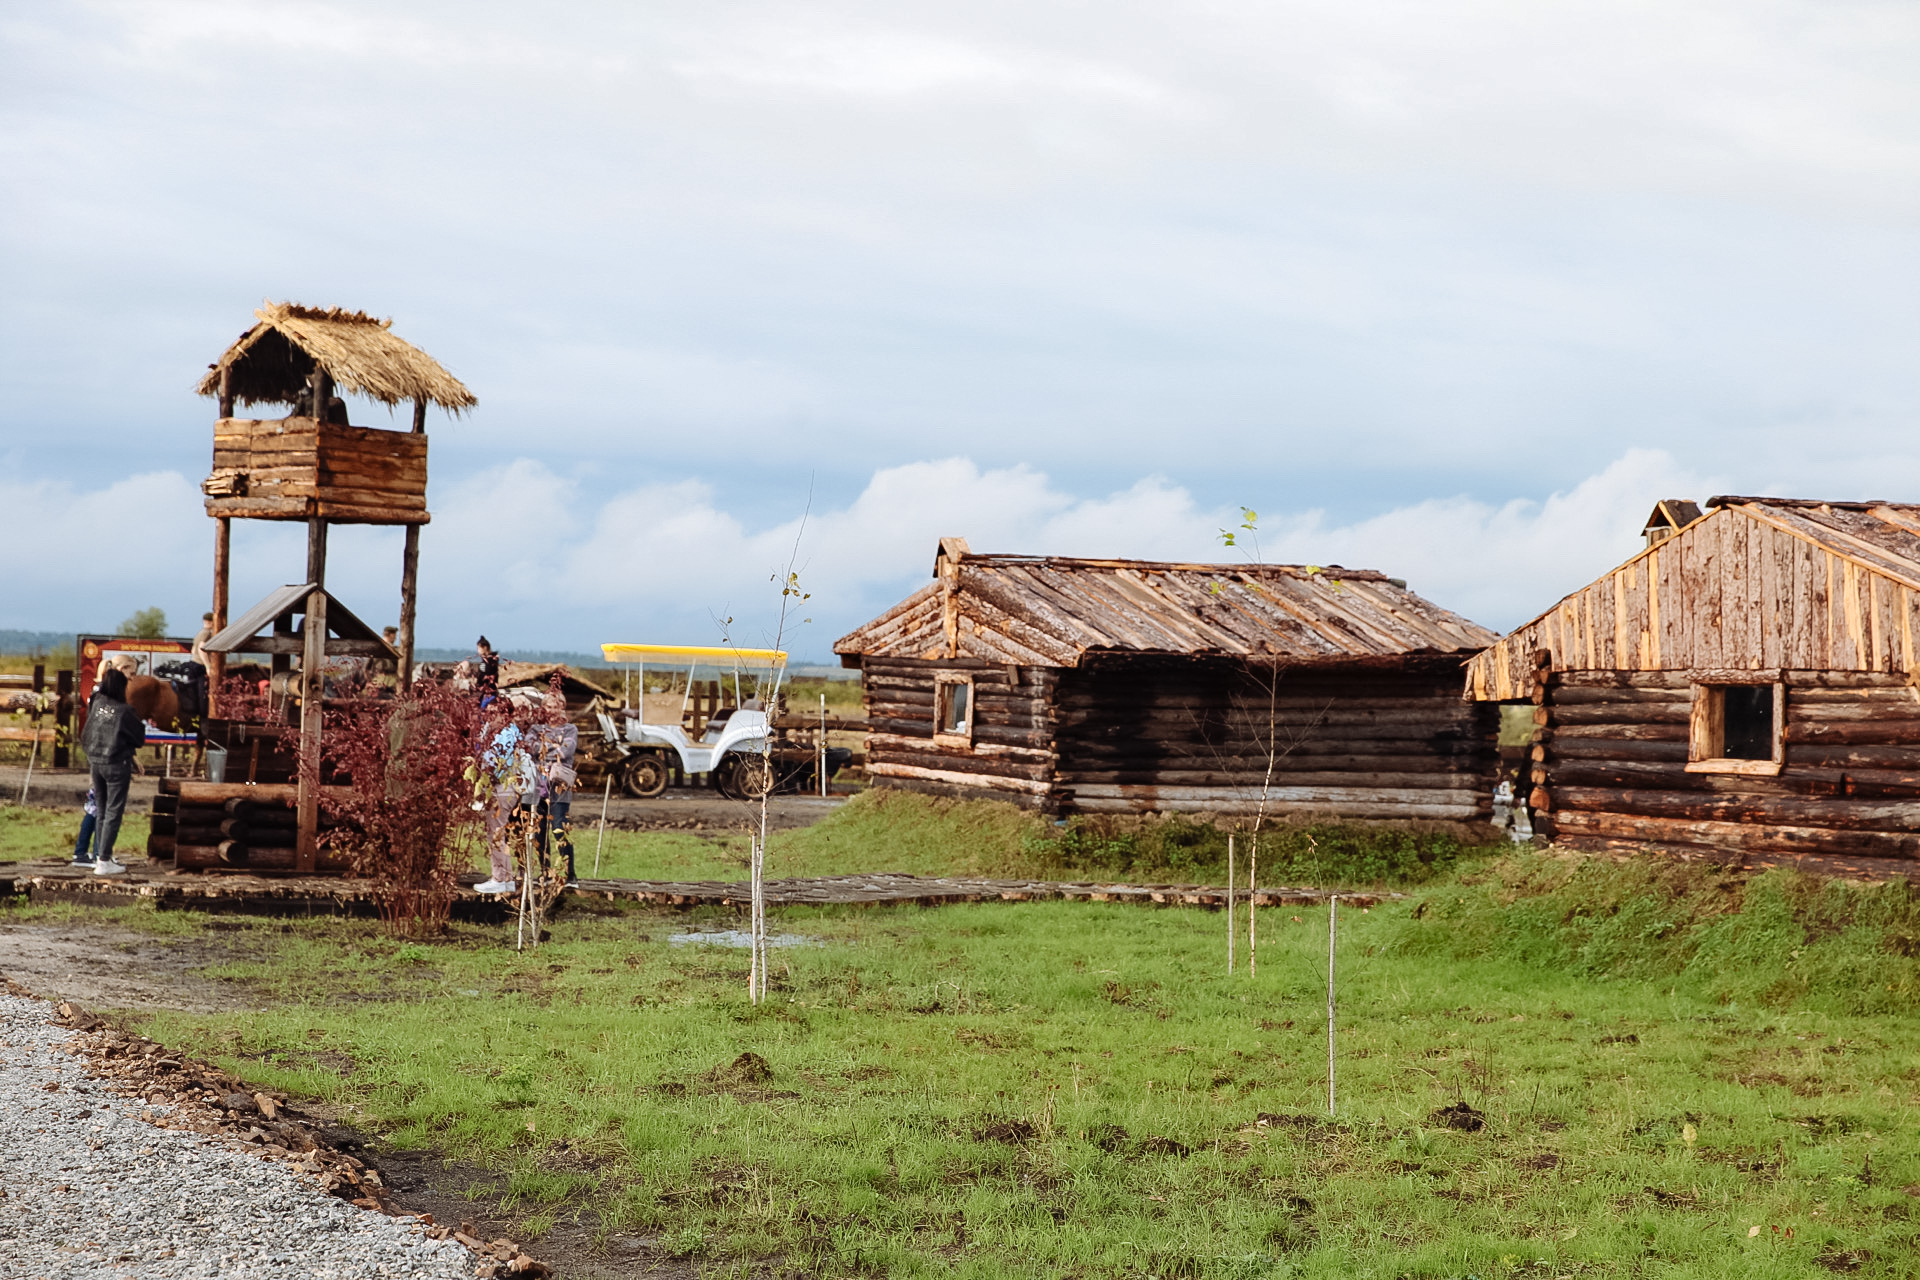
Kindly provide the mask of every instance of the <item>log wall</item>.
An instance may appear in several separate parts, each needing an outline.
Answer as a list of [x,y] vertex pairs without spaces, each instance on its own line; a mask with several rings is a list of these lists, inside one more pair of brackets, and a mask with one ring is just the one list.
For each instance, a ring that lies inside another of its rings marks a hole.
[[1787,670],[1784,762],[1778,777],[1687,772],[1692,681],[1687,672],[1554,671],[1537,694],[1532,799],[1537,814],[1544,810],[1557,841],[1576,848],[1632,848],[1878,858],[1920,859],[1920,696],[1904,677],[1858,672]]
[[[863,662],[863,694],[869,725],[866,771],[884,784],[937,793],[987,795],[1038,808],[1047,806],[1054,772],[1051,703],[1059,674],[1051,668],[1010,666],[969,659],[935,660],[866,658]],[[934,741],[935,674],[944,671],[965,672],[974,678],[974,728],[971,748]]]
[[[1105,659],[1062,673],[1056,703],[1057,734],[1056,801],[1062,808],[1083,812],[1199,811],[1248,816],[1259,810],[1264,787],[1269,815],[1292,818],[1472,820],[1489,816],[1496,758],[1497,707],[1460,700],[1461,659],[1411,659],[1370,667],[1280,669],[1277,680],[1226,661],[1183,659]],[[1274,744],[1270,785],[1268,743]]]
[[318,516],[349,523],[426,524],[427,436],[420,434],[319,422],[311,418],[292,417],[282,420],[220,419],[216,424],[212,474],[204,484],[208,515],[274,519],[305,519]]
[[[1277,743],[1266,811],[1276,817],[1470,821],[1490,815],[1498,708],[1459,699],[1460,659],[1407,660],[1372,668],[1282,671],[1270,697],[1266,682],[1232,661],[1176,658],[1096,659],[1078,668],[1010,667],[979,660],[867,659],[863,661],[870,775],[885,784],[949,794],[990,795],[1054,812],[1127,813],[1185,811],[1235,815],[1256,813],[1267,778],[1269,737]],[[934,740],[935,674],[942,671],[966,671],[974,677],[975,717],[971,748]]]

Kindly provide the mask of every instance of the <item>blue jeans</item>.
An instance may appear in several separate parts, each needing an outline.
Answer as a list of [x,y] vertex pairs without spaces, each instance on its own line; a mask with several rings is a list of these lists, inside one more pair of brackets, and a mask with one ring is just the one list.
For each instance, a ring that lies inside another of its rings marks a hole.
[[133,764],[129,762],[94,764],[91,769],[91,782],[97,801],[99,816],[94,832],[94,855],[96,860],[111,860],[127,803]]
[[94,861],[91,847],[93,834],[97,823],[97,813],[89,812],[83,815],[83,819],[73,852],[73,857],[76,862],[90,862]]

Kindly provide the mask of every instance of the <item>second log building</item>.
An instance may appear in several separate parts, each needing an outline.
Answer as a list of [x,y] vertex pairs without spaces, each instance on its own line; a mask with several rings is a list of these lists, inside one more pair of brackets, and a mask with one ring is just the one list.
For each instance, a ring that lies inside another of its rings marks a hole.
[[861,669],[869,723],[868,771],[879,785],[1010,800],[1051,813],[1193,812],[1292,819],[1471,821],[1489,815],[1496,758],[1497,709],[1459,698],[1465,659],[1494,641],[1495,634],[1414,594],[1382,573],[1331,566],[1227,565],[973,554],[961,538],[941,539],[932,583],[834,645],[845,666]]

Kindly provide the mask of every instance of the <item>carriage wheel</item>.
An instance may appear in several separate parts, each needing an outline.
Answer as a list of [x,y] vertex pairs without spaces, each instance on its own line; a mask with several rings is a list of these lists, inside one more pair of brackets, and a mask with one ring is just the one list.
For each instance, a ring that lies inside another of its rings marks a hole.
[[627,758],[620,767],[619,781],[622,791],[628,796],[638,799],[653,799],[663,794],[668,784],[669,772],[664,760],[654,754],[635,754]]
[[759,800],[771,791],[773,778],[770,761],[765,755],[732,754],[726,758],[719,776],[719,784],[722,791],[733,798],[748,800]]

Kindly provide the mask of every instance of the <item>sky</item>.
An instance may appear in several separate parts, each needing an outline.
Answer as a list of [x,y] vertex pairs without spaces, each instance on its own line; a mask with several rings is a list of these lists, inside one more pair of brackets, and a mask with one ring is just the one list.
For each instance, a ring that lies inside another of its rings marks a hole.
[[[603,641],[783,643],[808,659],[927,580],[939,536],[965,536],[974,550],[1196,560],[1263,559],[1379,568],[1488,627],[1511,628],[1628,555],[1655,499],[1729,493],[1920,500],[1920,8],[1896,3],[1300,2],[522,4],[167,1],[0,8],[0,455],[9,530],[0,564],[0,628],[94,630],[156,603],[183,629],[209,601],[212,527],[201,506],[214,407],[190,387],[268,298],[370,310],[449,367],[480,399],[463,419],[431,418],[431,523],[422,537],[420,642],[586,651]],[[334,531],[328,582],[364,619],[398,616],[399,534],[365,527]],[[297,526],[236,521],[235,607],[304,571]],[[1219,541],[1245,507],[1259,512],[1258,552]],[[385,424],[384,408],[352,402],[355,423]],[[807,598],[780,596],[790,566]]]

